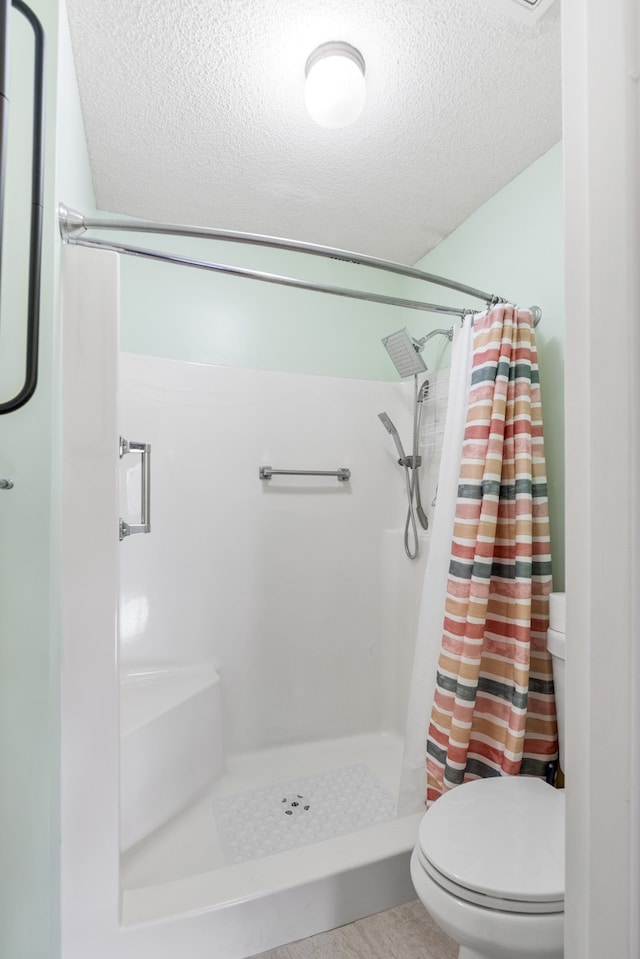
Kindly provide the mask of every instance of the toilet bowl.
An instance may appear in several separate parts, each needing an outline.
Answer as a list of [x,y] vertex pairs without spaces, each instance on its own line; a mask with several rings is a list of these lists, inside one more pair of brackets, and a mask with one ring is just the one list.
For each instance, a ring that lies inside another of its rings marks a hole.
[[[411,857],[411,875],[416,892],[430,915],[460,946],[459,959],[563,959],[564,912],[564,793],[537,778],[524,777],[497,777],[469,782],[443,795],[423,817],[416,846]],[[564,683],[564,594],[553,594],[548,647],[552,654],[560,737],[563,731]]]

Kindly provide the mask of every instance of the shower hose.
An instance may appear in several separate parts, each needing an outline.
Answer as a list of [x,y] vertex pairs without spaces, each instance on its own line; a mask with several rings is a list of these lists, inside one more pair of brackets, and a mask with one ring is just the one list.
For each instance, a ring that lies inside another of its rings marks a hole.
[[426,379],[419,390],[417,374],[414,378],[413,442],[412,459],[411,467],[405,462],[404,467],[408,506],[404,530],[404,549],[408,559],[415,560],[419,554],[419,543],[416,516],[424,530],[428,529],[428,519],[421,505],[420,490],[418,475],[418,463],[419,437],[423,402],[428,393],[429,383]]

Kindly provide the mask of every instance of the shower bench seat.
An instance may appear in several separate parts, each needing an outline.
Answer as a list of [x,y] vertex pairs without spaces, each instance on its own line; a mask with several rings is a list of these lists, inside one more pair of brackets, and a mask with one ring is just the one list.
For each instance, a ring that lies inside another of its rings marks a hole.
[[212,665],[201,666],[149,667],[128,669],[120,674],[120,844],[123,852],[155,830],[187,805],[222,772],[224,762],[221,723],[220,677]]

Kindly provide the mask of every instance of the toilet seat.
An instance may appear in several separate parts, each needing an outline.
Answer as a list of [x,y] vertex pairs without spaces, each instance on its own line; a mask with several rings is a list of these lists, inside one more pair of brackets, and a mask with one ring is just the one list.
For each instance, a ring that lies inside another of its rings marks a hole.
[[418,847],[416,851],[418,860],[425,873],[444,890],[461,900],[493,911],[508,912],[533,915],[537,914],[564,913],[564,898],[556,901],[535,901],[493,896],[476,891],[454,882],[434,868]]
[[564,911],[564,794],[538,779],[530,777],[497,777],[468,783],[443,795],[426,813],[420,826],[417,853],[422,868],[441,887],[459,899],[495,910],[524,913],[555,913]]

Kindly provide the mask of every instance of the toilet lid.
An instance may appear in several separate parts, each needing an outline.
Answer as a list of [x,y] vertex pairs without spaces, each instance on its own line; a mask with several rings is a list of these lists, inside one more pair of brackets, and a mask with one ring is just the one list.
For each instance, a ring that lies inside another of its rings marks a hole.
[[564,793],[533,777],[497,777],[467,783],[443,795],[426,813],[420,825],[418,845],[423,858],[440,874],[458,887],[498,900],[525,903],[549,903],[549,911],[555,911],[564,899]]

